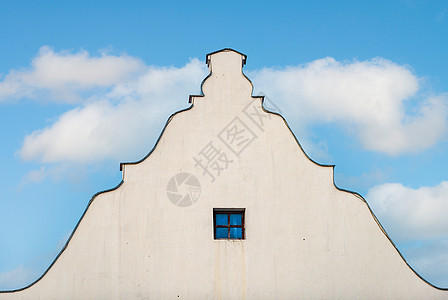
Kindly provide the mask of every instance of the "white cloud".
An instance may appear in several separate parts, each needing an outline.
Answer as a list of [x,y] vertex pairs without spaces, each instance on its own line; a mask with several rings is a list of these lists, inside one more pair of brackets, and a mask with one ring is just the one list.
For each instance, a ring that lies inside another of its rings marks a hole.
[[366,199],[381,222],[394,240],[400,241],[448,237],[448,181],[443,181],[439,185],[432,187],[423,187],[416,189],[409,188],[399,183],[388,183],[375,186],[369,190],[366,195]]
[[389,183],[377,185],[369,190],[365,198],[383,226],[404,255],[406,259],[415,270],[428,281],[440,287],[448,287],[448,282],[446,277],[448,264],[448,216],[448,181],[444,181],[433,187],[423,187],[416,189],[410,188],[398,183]]
[[188,105],[188,95],[199,91],[199,84],[208,71],[198,60],[193,60],[182,68],[166,68],[148,67],[145,72],[136,77],[131,81],[114,85],[109,93],[92,95],[85,105],[75,108],[61,115],[57,121],[47,128],[33,132],[25,138],[22,149],[18,152],[24,160],[35,160],[45,163],[51,163],[68,161],[75,162],[85,162],[96,161],[109,158],[138,158],[149,149],[148,141],[154,140],[155,134],[159,133],[168,116],[173,112]]
[[[29,97],[42,98],[42,93],[63,102],[78,101],[82,103],[61,115],[57,121],[45,128],[35,131],[27,136],[19,153],[24,160],[36,160],[44,163],[65,162],[85,162],[110,158],[126,159],[146,152],[149,147],[147,140],[141,138],[141,132],[150,133],[153,141],[169,114],[186,106],[186,96],[198,92],[200,83],[208,72],[204,64],[195,59],[182,68],[146,66],[138,59],[124,55],[114,56],[104,54],[94,58],[84,51],[76,53],[63,52],[57,53],[43,46],[28,70],[12,70],[0,83],[0,98]],[[256,88],[263,91],[277,105],[297,122],[303,124],[294,130],[302,131],[308,126],[322,122],[343,125],[358,136],[360,141],[367,149],[393,154],[423,150],[432,146],[447,132],[447,96],[441,95],[415,103],[410,99],[415,96],[419,88],[419,80],[409,69],[381,58],[360,62],[338,62],[331,58],[323,58],[302,66],[290,67],[281,70],[267,69],[251,72]],[[325,150],[317,147],[324,158]],[[404,104],[408,102],[414,105],[412,109]]]
[[419,80],[409,69],[382,58],[378,58],[360,62],[340,62],[328,57],[304,65],[279,69],[266,68],[258,71],[250,72],[256,89],[267,95],[284,110],[289,112],[305,126],[317,123],[331,123],[343,125],[351,132],[355,133],[365,148],[393,155],[424,150],[432,146],[447,133],[448,125],[448,98],[445,94],[416,101],[411,98],[416,96],[419,89]]
[[64,52],[55,53],[49,46],[43,46],[39,51],[36,57],[32,60],[30,68],[21,70],[11,70],[0,82],[0,100],[25,97],[36,98],[43,98],[61,102],[69,102],[80,101],[83,99],[78,93],[95,88],[106,88],[133,78],[137,74],[145,70],[145,66],[143,62],[138,59],[125,55],[115,56],[104,53],[97,57],[91,57],[87,51],[80,51],[76,53]]

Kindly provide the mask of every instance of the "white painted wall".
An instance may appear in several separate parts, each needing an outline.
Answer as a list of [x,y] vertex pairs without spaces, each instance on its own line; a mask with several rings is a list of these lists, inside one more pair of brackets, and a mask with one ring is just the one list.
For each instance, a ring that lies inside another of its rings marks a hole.
[[[448,298],[448,292],[436,289],[417,276],[401,257],[376,221],[364,200],[354,194],[338,190],[333,183],[333,168],[318,165],[307,158],[282,118],[261,110],[261,98],[251,98],[252,86],[242,73],[242,54],[226,50],[209,55],[211,74],[203,84],[204,96],[193,96],[194,107],[173,116],[153,152],[139,164],[123,164],[123,184],[115,190],[100,194],[94,198],[65,250],[41,280],[22,291],[0,294],[1,299],[266,299],[415,299]],[[246,208],[246,240],[213,240],[213,208],[234,208]],[[193,206],[177,207],[168,199],[166,191],[168,181],[179,172],[191,172],[201,183],[201,194]],[[212,170],[215,181],[193,161],[210,141],[233,161],[219,175]],[[230,146],[238,150],[236,144],[249,137],[253,139],[237,156],[226,145],[226,130],[237,116],[237,130],[245,129],[243,138],[237,139]],[[258,112],[264,124],[254,122],[259,118],[244,112]]]

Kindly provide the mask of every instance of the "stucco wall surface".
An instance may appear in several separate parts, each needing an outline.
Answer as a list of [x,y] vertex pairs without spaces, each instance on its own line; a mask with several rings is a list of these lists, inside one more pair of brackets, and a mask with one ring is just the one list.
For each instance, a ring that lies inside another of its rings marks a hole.
[[[402,258],[376,220],[364,200],[355,194],[339,190],[333,184],[333,167],[318,165],[306,156],[282,117],[263,110],[261,98],[251,96],[252,85],[242,72],[243,54],[225,49],[207,56],[211,74],[202,84],[204,96],[192,96],[192,108],[176,114],[170,119],[159,141],[149,156],[137,163],[122,164],[123,182],[118,188],[98,195],[92,201],[65,249],[45,275],[33,285],[21,291],[0,294],[0,298],[11,299],[448,299],[448,292],[437,289],[418,277]],[[245,240],[213,240],[213,208],[245,208],[246,236]],[[179,184],[178,195],[191,195],[192,203],[174,204],[167,195],[168,182],[178,173],[187,173],[201,184],[196,190],[185,184]],[[214,160],[207,160],[214,154]]]

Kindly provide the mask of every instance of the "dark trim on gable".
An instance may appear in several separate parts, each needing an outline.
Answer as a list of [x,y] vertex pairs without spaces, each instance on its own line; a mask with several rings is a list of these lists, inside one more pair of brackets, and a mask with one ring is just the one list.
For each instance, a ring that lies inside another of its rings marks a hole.
[[247,59],[247,55],[244,54],[231,48],[224,48],[220,50],[219,50],[206,54],[206,63],[208,67],[209,65],[209,57],[214,54],[221,52],[231,51],[240,54],[242,57],[243,55],[242,65],[243,67],[246,63]]
[[[250,96],[255,99],[261,100],[261,107],[264,112],[279,116],[284,122],[290,132],[304,155],[313,163],[321,167],[333,167],[333,184],[336,189],[340,191],[352,194],[362,200],[366,205],[377,224],[380,229],[395,249],[399,255],[409,268],[422,280],[433,288],[444,291],[448,291],[448,288],[441,288],[434,285],[425,279],[412,268],[398,249],[385,230],[367,202],[359,193],[344,189],[338,187],[334,180],[334,169],[335,165],[329,165],[321,164],[315,161],[306,153],[284,117],[278,113],[267,110],[264,106],[264,96]],[[37,279],[25,287],[13,290],[0,291],[0,294],[7,293],[19,292],[32,286],[41,280],[48,272],[64,252],[75,233],[93,201],[98,195],[117,190],[124,182],[124,178],[118,185],[113,188],[101,191],[93,195],[79,220],[64,246],[43,274]],[[183,109],[171,114],[161,132],[155,144],[148,154],[138,161],[132,162],[126,162],[120,163],[120,171],[122,171],[124,165],[131,165],[138,164],[142,162],[153,153],[171,120],[178,114],[192,109],[194,105],[193,100],[194,97],[204,97],[202,87],[206,79],[208,79],[211,75],[211,71],[208,76],[201,82],[201,95],[189,95],[189,102],[191,105],[187,108]],[[233,51],[243,56],[243,65],[245,65],[247,57],[246,55],[230,48],[227,48],[206,54],[206,63],[209,63],[208,58],[209,56],[222,51]],[[249,81],[252,86],[251,94],[253,94],[254,87],[252,81],[242,72],[243,76]]]
[[363,196],[356,192],[338,187],[335,182],[334,171],[335,165],[324,165],[319,163],[315,161],[309,156],[307,154],[294,134],[286,120],[283,116],[278,113],[267,110],[263,105],[264,100],[265,96],[252,96],[252,98],[261,98],[262,104],[262,108],[265,112],[273,114],[281,117],[298,145],[306,157],[312,162],[317,165],[321,167],[333,167],[333,184],[336,189],[343,192],[349,193],[355,196],[361,200],[365,203],[374,220],[377,224],[380,229],[395,249],[400,257],[411,270],[414,274],[430,286],[436,289],[444,291],[448,291],[448,288],[442,288],[435,285],[431,283],[424,278],[410,265],[397,247],[388,234],[377,217],[376,216],[368,203]]
[[362,200],[365,204],[369,210],[370,213],[380,229],[395,249],[401,258],[414,274],[422,280],[427,284],[436,289],[443,291],[448,291],[448,288],[442,288],[437,286],[433,284],[427,280],[416,271],[408,262],[402,254],[388,234],[375,214],[368,203],[363,196],[356,192],[344,189],[339,188],[334,181],[334,174],[333,177],[333,183],[334,185],[338,190],[352,194]]
[[[264,104],[265,96],[252,96],[253,99],[257,99],[261,100],[262,105],[261,106],[264,112],[272,114],[280,117],[283,121],[288,129],[292,135],[297,144],[302,151],[305,156],[313,163],[321,167],[333,167],[336,165],[333,165],[321,164],[312,159],[305,151],[301,145],[299,141],[290,127],[288,123],[284,117],[280,114],[279,113],[270,111],[265,108],[263,104]],[[244,74],[243,75],[247,78]]]
[[[124,170],[123,169],[123,166],[128,165],[133,165],[138,164],[142,162],[153,153],[158,144],[162,137],[168,125],[174,117],[176,115],[183,112],[190,110],[195,105],[191,104],[189,107],[178,111],[170,115],[170,116],[164,126],[155,144],[148,154],[147,154],[141,159],[137,161],[131,162],[124,162],[120,163],[120,171]],[[191,100],[191,96],[190,94],[190,98]]]
[[31,287],[32,286],[38,282],[46,275],[56,262],[66,249],[71,240],[88,210],[93,201],[98,195],[116,190],[124,183],[123,179],[119,184],[114,187],[110,189],[108,189],[95,193],[90,200],[87,206],[69,237],[63,247],[54,259],[50,265],[41,276],[39,276],[36,280],[22,288],[11,290],[0,290],[0,294],[5,293],[10,293],[19,292]]

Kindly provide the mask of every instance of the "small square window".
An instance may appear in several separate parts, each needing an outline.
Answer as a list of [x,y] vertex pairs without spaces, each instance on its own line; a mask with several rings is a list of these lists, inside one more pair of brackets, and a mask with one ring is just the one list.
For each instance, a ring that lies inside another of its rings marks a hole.
[[245,239],[244,217],[245,213],[245,209],[218,209],[213,209],[214,229],[214,239]]

